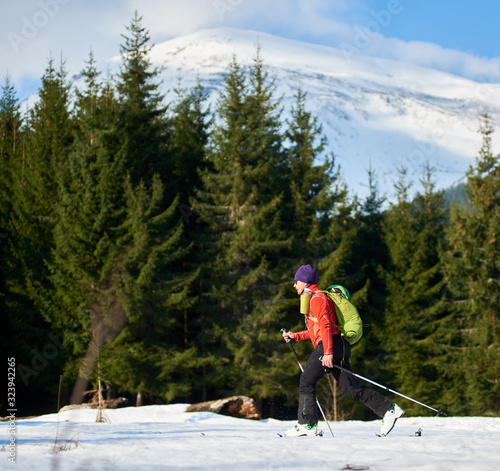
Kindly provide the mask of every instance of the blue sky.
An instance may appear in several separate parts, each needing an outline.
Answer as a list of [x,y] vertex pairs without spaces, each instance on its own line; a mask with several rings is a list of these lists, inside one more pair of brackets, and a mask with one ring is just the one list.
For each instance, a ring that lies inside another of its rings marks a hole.
[[[381,27],[379,33],[388,38],[398,38],[405,41],[418,41],[434,43],[445,48],[455,49],[475,55],[491,58],[500,56],[499,44],[498,21],[500,10],[500,2],[496,0],[386,0],[314,1],[310,2],[317,14],[337,20],[351,26],[365,26],[378,19]],[[309,34],[299,34],[304,37],[321,42],[327,42],[328,32],[323,29],[316,31],[311,26]],[[279,23],[282,19],[277,15],[274,27],[284,35],[295,36],[294,32],[288,28],[287,23],[280,28]],[[390,18],[377,15],[383,11],[391,13]],[[303,2],[290,1],[288,3],[297,5]],[[250,23],[255,23],[256,19],[252,18]]]
[[[394,15],[394,19],[384,30],[384,36],[397,38],[407,41],[419,41],[435,43],[445,48],[456,49],[474,55],[491,58],[500,56],[499,43],[498,20],[500,13],[500,2],[496,0],[402,0],[398,3],[404,8],[400,15]],[[378,11],[382,9],[387,9],[388,0],[372,0],[364,2],[367,7],[361,10],[357,19],[361,24],[370,17],[366,10]]]
[[201,29],[228,26],[250,29],[339,48],[355,53],[395,59],[438,69],[478,81],[500,83],[500,46],[498,28],[500,13],[500,1],[496,0],[186,0],[25,0],[13,2],[3,0],[1,9],[0,22],[0,71],[3,79],[8,73],[21,100],[36,91],[50,55],[58,62],[62,56],[71,75],[82,69],[91,47],[97,60],[102,62],[118,54],[123,34],[136,8],[143,17],[143,23],[150,31],[152,40],[156,43]]

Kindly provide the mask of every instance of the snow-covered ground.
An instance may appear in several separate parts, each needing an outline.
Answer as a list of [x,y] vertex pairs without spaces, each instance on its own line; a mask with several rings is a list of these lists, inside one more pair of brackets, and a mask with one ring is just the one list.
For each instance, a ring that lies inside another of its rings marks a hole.
[[[289,437],[281,438],[277,435],[293,425],[293,421],[285,422],[271,419],[258,421],[232,418],[207,412],[185,413],[186,404],[134,407],[106,411],[107,423],[96,423],[96,410],[69,411],[16,422],[16,464],[9,462],[7,442],[9,422],[0,422],[0,469],[37,470],[171,470],[181,471],[210,470],[224,471],[265,470],[336,470],[355,469],[388,471],[417,470],[480,470],[491,471],[499,468],[500,456],[500,418],[466,417],[428,417],[400,418],[392,432],[386,437],[377,437],[381,421],[366,422],[350,421],[331,423],[334,438],[325,423],[321,422],[320,427],[324,432],[323,437]],[[415,436],[420,428],[422,436]]]

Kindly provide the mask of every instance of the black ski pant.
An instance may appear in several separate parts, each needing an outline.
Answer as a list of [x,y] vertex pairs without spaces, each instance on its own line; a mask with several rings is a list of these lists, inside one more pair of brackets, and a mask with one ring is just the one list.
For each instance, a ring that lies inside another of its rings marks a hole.
[[[313,425],[318,422],[318,410],[316,400],[316,383],[327,373],[331,373],[344,393],[369,407],[377,416],[382,417],[385,413],[392,405],[392,401],[375,391],[359,383],[354,376],[342,371],[337,368],[330,369],[326,368],[322,365],[322,359],[324,352],[322,341],[320,342],[310,356],[306,364],[300,380],[299,395],[298,420],[300,424],[308,424]],[[338,365],[348,370],[352,370],[349,361],[351,351],[349,343],[343,340],[339,334],[333,336],[333,362]]]

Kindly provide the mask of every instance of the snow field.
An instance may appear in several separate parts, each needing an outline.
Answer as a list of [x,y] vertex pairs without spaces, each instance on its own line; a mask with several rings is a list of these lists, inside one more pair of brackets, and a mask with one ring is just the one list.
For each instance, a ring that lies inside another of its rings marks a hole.
[[[277,435],[293,425],[294,421],[236,419],[207,412],[185,413],[186,404],[134,407],[105,411],[106,423],[96,423],[97,410],[77,410],[16,421],[16,464],[10,463],[6,448],[8,423],[0,422],[0,469],[45,470],[155,470],[189,471],[202,470],[232,471],[256,470],[365,469],[391,471],[412,470],[498,470],[500,432],[500,418],[466,417],[420,417],[399,419],[393,431],[386,437],[377,437],[381,421],[364,422],[358,421],[332,422],[333,438],[325,422],[319,422],[324,433],[322,437],[281,437]],[[417,430],[422,429],[421,436],[414,435]]]

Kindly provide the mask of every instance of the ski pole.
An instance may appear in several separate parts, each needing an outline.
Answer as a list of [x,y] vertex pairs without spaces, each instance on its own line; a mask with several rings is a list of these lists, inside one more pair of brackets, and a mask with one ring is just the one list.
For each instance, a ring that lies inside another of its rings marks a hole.
[[437,416],[441,415],[446,416],[448,415],[440,408],[439,410],[420,402],[400,393],[380,384],[353,372],[338,365],[333,366],[337,368],[342,371],[350,374],[358,378],[375,385],[385,390],[400,396],[432,410],[437,412]]
[[[294,340],[289,338],[286,341],[290,346],[299,366],[302,373],[304,372],[304,368],[303,368],[296,352],[293,346],[293,344]],[[317,398],[315,396],[316,403],[324,419],[327,424],[332,436],[333,437],[335,436],[334,435],[330,425]],[[288,330],[284,328],[280,331],[284,333]]]

